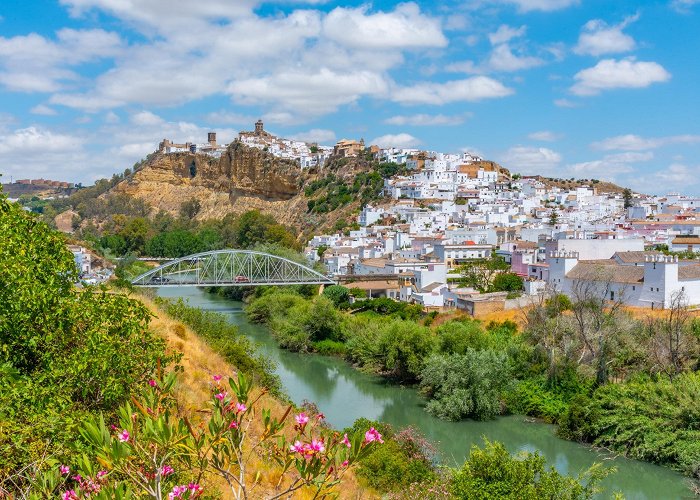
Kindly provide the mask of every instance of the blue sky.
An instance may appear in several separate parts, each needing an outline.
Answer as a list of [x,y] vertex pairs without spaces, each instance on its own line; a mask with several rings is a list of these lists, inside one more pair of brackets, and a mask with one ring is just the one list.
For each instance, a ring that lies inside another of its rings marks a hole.
[[364,138],[366,142],[450,152],[473,151],[516,172],[562,177],[609,179],[647,193],[683,192],[700,196],[700,63],[700,0],[615,1],[581,0],[482,0],[422,2],[291,0],[264,2],[257,0],[4,0],[0,5],[0,169],[6,183],[10,178],[43,177],[87,183],[125,169],[154,149],[161,139],[204,142],[208,130],[218,131],[219,142],[229,142],[239,130],[251,129],[255,119],[263,118],[267,129],[279,135],[332,144],[340,138]]

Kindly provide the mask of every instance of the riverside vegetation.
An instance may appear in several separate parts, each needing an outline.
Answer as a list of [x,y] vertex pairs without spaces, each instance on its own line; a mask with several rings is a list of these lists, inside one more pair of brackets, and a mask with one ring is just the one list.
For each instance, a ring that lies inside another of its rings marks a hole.
[[[0,194],[0,263],[0,493],[11,498],[216,498],[226,490],[232,498],[277,497],[294,493],[319,498],[335,494],[334,485],[347,480],[346,471],[354,466],[365,481],[380,490],[398,490],[397,498],[414,491],[424,498],[515,498],[524,490],[533,498],[590,498],[606,471],[597,466],[578,478],[563,476],[547,466],[536,453],[513,457],[496,444],[487,443],[484,449],[475,448],[462,469],[436,470],[422,439],[410,431],[396,431],[362,420],[341,433],[324,427],[322,415],[290,408],[281,413],[268,411],[265,383],[275,390],[275,381],[266,362],[216,315],[195,312],[181,304],[160,304],[197,330],[204,339],[240,368],[236,377],[222,377],[217,373],[208,383],[206,403],[188,417],[178,396],[176,381],[184,376],[180,355],[149,327],[151,313],[141,302],[118,291],[96,288],[75,288],[76,269],[63,237]],[[265,487],[259,482],[274,470],[278,481]]]
[[[435,322],[435,314],[423,315],[419,307],[384,299],[362,299],[362,291],[335,285],[314,297],[283,290],[256,290],[245,309],[249,320],[268,325],[281,347],[297,351],[339,355],[357,367],[405,384],[417,384],[428,400],[426,410],[443,419],[488,419],[508,412],[533,416],[558,425],[561,437],[593,444],[634,458],[672,467],[697,480],[700,475],[700,377],[697,371],[700,358],[700,321],[689,314],[681,296],[677,297],[672,308],[643,320],[597,295],[594,288],[583,290],[572,300],[558,295],[526,311],[522,330],[512,321],[484,323],[467,317]],[[351,295],[361,298],[349,303]]]

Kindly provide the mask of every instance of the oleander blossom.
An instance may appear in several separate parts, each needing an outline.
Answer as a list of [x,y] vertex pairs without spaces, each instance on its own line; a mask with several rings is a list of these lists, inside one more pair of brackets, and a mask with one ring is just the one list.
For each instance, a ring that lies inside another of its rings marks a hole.
[[59,470],[60,474],[62,475],[66,475],[70,473],[70,469],[68,466],[64,465],[60,465]]
[[125,429],[123,429],[117,436],[120,442],[128,442],[130,438],[130,436],[129,432]]
[[375,442],[376,441],[383,444],[384,442],[380,433],[373,427],[372,427],[365,433],[365,437],[364,442],[367,443]]
[[301,426],[303,426],[307,424],[309,420],[309,417],[303,412],[295,416],[296,423]]
[[352,447],[351,443],[348,437],[347,433],[346,433],[341,441],[341,443],[350,448]]

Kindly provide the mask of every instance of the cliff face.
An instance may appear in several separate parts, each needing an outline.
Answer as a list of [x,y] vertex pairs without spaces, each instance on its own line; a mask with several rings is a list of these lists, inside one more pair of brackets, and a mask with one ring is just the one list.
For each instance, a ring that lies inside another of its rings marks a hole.
[[200,154],[183,153],[173,154],[157,154],[141,169],[115,187],[112,192],[121,193],[144,200],[153,207],[154,213],[161,210],[177,215],[183,202],[193,199],[200,201],[201,209],[196,218],[202,220],[222,217],[230,213],[241,213],[253,209],[274,215],[278,221],[302,229],[311,222],[306,214],[306,200],[302,194],[305,183],[316,178],[316,174],[307,170],[302,170],[294,161],[277,158],[266,152],[234,142],[219,159]]

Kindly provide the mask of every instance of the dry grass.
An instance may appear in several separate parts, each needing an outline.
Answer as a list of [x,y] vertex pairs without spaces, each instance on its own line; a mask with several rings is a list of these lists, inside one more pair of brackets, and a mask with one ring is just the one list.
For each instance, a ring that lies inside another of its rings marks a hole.
[[[184,371],[179,376],[175,394],[180,414],[189,418],[195,423],[202,422],[203,414],[197,411],[206,407],[211,397],[211,381],[213,375],[234,375],[237,369],[228,363],[224,358],[214,351],[187,326],[168,316],[156,306],[154,301],[140,295],[139,299],[153,312],[154,316],[150,326],[153,331],[165,340],[169,351],[182,353],[181,365]],[[260,484],[253,493],[252,498],[266,498],[273,493],[281,471],[279,467],[259,456],[254,456],[249,466],[248,484],[252,484],[255,473],[260,473]],[[350,472],[344,476],[341,484],[335,487],[339,497],[345,499],[364,499],[379,498],[376,494],[360,485],[355,475]],[[281,419],[288,405],[266,394],[262,398],[260,407],[269,408],[274,416]],[[220,488],[223,493],[222,498],[233,498],[223,481],[219,480],[210,483]],[[313,497],[312,491],[299,490],[291,498],[304,500]],[[262,425],[255,420],[251,428],[252,435],[259,435],[262,430]]]

